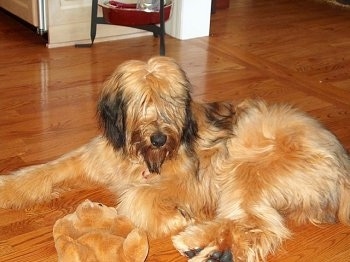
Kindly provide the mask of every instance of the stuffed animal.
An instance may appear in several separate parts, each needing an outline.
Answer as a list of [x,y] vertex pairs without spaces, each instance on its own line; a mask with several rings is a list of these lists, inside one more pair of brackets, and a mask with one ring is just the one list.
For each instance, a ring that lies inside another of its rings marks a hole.
[[59,262],[105,262],[109,261],[136,262],[144,262],[147,256],[149,247],[146,232],[136,228],[125,216],[119,216],[115,208],[106,206],[102,204],[86,200],[78,206],[75,212],[64,217],[56,221],[53,230],[53,234]]

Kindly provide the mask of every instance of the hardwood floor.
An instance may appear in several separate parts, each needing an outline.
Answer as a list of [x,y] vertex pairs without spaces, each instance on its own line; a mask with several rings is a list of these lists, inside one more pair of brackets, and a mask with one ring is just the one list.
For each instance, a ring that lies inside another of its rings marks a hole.
[[[212,17],[211,36],[183,41],[166,36],[166,55],[176,58],[186,71],[193,84],[193,98],[201,101],[230,100],[237,102],[247,97],[261,97],[272,102],[288,102],[296,105],[315,117],[336,134],[346,148],[350,148],[350,9],[336,7],[319,1],[307,0],[266,0],[262,1],[244,0],[231,0],[229,10],[218,10]],[[4,173],[24,166],[46,162],[87,142],[99,132],[95,114],[96,101],[104,79],[112,72],[119,63],[128,59],[146,59],[158,53],[158,40],[151,36],[114,42],[98,43],[91,48],[78,48],[70,47],[47,49],[43,40],[28,29],[0,11],[0,172]],[[46,204],[23,210],[0,210],[0,261],[57,261],[52,235],[52,226],[57,219],[75,210],[76,206],[86,198],[112,205],[115,201],[110,193],[102,188],[82,189],[77,188],[66,193],[60,198]],[[269,257],[268,261],[302,261],[307,262],[350,261],[350,227],[339,224],[316,226],[312,225],[292,226],[294,233],[293,238],[285,242],[282,249]],[[148,261],[186,261],[172,247],[169,239],[160,239],[152,242]]]

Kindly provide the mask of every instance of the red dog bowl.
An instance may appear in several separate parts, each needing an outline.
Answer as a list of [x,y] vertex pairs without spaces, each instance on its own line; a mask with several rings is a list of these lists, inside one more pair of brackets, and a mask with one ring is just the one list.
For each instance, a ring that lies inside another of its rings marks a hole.
[[[103,16],[106,21],[111,24],[117,25],[128,26],[136,26],[154,24],[160,24],[160,12],[148,12],[136,9],[136,4],[126,4],[115,1],[108,1],[102,4],[98,4],[102,7],[103,12]],[[164,21],[169,20],[170,14],[172,4],[171,2],[164,6]]]

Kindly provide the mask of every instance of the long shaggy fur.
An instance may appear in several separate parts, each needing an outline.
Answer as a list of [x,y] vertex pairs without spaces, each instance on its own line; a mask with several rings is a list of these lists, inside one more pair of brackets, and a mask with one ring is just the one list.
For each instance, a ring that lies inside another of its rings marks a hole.
[[106,82],[97,106],[103,133],[87,144],[51,162],[18,170],[9,175],[0,177],[0,208],[20,208],[57,197],[63,185],[75,184],[82,179],[103,185],[113,191],[118,199],[118,213],[128,216],[137,226],[147,231],[152,238],[172,234],[175,247],[183,254],[190,257],[191,261],[206,261],[214,254],[230,251],[236,261],[263,261],[269,253],[275,251],[291,235],[285,220],[290,219],[300,223],[319,223],[340,221],[350,225],[350,163],[349,156],[334,135],[321,126],[318,122],[298,110],[287,105],[268,105],[262,101],[247,100],[236,106],[226,103],[201,104],[193,102],[190,95],[191,86],[185,74],[175,61],[166,57],[155,57],[146,62],[133,60],[123,63]]

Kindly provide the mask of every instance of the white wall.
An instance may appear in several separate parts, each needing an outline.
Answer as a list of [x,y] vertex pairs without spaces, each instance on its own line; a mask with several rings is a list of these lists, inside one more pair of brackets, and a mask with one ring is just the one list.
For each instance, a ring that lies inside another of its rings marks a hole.
[[209,35],[210,24],[211,6],[211,0],[173,0],[172,12],[170,19],[166,23],[166,33],[176,38],[183,40],[200,37],[207,36]]

